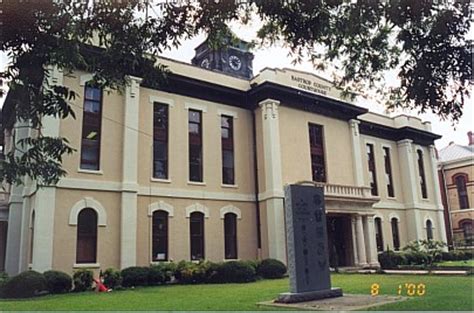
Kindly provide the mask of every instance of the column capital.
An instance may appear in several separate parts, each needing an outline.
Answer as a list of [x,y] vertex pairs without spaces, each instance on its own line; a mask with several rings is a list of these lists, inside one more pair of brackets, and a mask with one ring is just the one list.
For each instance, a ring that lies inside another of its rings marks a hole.
[[397,145],[403,147],[403,146],[410,147],[412,145],[413,141],[414,140],[408,139],[404,139],[397,141]]
[[264,120],[266,120],[270,118],[273,119],[277,119],[278,117],[278,108],[280,104],[280,101],[272,99],[266,99],[258,103],[263,112],[263,116]]
[[358,136],[359,134],[359,127],[360,121],[356,119],[351,119],[350,121],[349,119],[349,124],[352,130],[352,135],[354,136]]

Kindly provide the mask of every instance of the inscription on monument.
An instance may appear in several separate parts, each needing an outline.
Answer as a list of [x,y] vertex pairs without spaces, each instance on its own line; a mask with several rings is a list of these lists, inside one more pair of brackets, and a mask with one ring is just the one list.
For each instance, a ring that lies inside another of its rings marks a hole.
[[[285,209],[286,213],[287,227],[292,226],[293,230],[288,230],[288,242],[288,257],[290,277],[290,292],[297,293],[330,289],[330,276],[328,262],[328,254],[325,211],[324,204],[323,189],[310,186],[304,186],[292,185],[285,188]],[[288,225],[291,221],[292,225]]]

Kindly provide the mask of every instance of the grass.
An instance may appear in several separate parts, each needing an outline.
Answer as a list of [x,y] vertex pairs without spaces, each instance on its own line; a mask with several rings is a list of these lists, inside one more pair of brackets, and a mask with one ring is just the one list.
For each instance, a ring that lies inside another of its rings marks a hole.
[[470,259],[472,260],[468,260],[450,261],[445,261],[437,263],[436,264],[437,266],[456,267],[460,266],[469,267],[474,267],[474,260]]
[[[265,310],[255,305],[257,302],[274,299],[280,292],[288,291],[288,279],[277,280],[263,280],[248,284],[205,285],[179,285],[143,288],[105,293],[97,293],[89,292],[73,294],[44,296],[39,298],[23,300],[0,300],[0,311],[17,310],[90,310],[94,311],[107,310]],[[333,286],[342,287],[344,293],[363,294],[370,294],[370,288],[373,283],[378,283],[380,287],[380,294],[397,295],[398,285],[408,283],[423,283],[427,286],[425,297],[412,297],[407,301],[378,307],[371,310],[460,310],[473,311],[472,295],[474,278],[470,276],[461,277],[457,276],[430,276],[358,274],[332,274]]]

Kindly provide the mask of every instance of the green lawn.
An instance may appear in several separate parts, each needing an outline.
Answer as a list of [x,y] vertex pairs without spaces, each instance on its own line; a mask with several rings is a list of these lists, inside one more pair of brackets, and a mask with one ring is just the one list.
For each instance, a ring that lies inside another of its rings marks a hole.
[[[17,301],[5,300],[0,301],[0,310],[111,310],[256,310],[263,309],[256,306],[257,302],[274,299],[280,292],[288,291],[288,280],[283,278],[278,280],[264,280],[249,284],[201,285],[181,285],[153,287],[99,294],[90,292],[74,294],[46,296],[30,300],[21,300]],[[395,275],[332,274],[333,286],[342,287],[345,293],[370,294],[370,288],[373,283],[378,283],[382,294],[397,295],[398,285],[408,283],[424,283],[427,287],[425,297],[412,297],[408,301],[377,307],[372,310],[474,310],[472,297],[474,277],[470,276],[463,277]]]
[[436,263],[437,266],[441,266],[454,267],[461,266],[474,267],[474,260],[462,260],[458,261],[445,261],[438,263]]

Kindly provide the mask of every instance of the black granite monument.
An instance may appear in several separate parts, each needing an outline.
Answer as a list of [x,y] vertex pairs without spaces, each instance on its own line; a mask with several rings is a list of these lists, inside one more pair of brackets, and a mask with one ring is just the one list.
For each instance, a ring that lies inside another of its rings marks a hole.
[[326,223],[326,219],[323,188],[304,185],[286,185],[285,190],[285,205],[288,263],[288,269],[290,277],[290,292],[280,294],[276,302],[287,303],[301,302],[333,297],[342,296],[342,290],[338,288],[331,288]]

